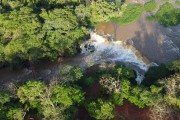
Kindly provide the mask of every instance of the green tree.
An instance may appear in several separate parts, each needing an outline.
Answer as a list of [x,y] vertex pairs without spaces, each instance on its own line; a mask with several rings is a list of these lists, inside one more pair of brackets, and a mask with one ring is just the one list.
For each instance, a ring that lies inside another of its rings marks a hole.
[[165,92],[166,92],[164,97],[166,102],[167,102],[167,104],[176,106],[180,108],[180,74],[176,74],[172,76],[171,77],[160,80],[160,83],[164,86]]
[[111,18],[116,16],[117,15],[117,11],[116,6],[113,2],[99,1],[95,2],[92,2],[90,6],[91,11],[91,15],[90,20],[92,25],[95,25],[99,23],[109,21],[110,19]]
[[73,87],[67,86],[63,86],[62,85],[54,87],[53,92],[52,98],[53,102],[57,104],[61,104],[65,107],[67,108],[71,106],[76,103],[81,103],[85,98],[84,99],[84,94],[79,87],[75,86]]
[[89,22],[91,21],[89,20],[91,16],[91,10],[89,6],[85,6],[82,4],[81,4],[75,8],[75,13],[79,21],[80,22],[84,25],[86,25],[86,26],[90,24]]
[[[4,59],[5,61],[12,62],[18,62],[18,60],[29,60],[29,55],[32,55],[36,53],[37,52],[31,52],[30,53],[31,49],[38,48],[41,46],[41,42],[37,36],[41,28],[41,24],[38,19],[36,14],[33,13],[33,9],[29,7],[22,7],[20,8],[16,10],[14,10],[0,15],[0,41],[1,45],[0,46],[3,46],[4,48],[3,53],[0,54]],[[38,56],[36,55],[33,59],[37,59]]]
[[14,107],[16,108],[10,108],[7,113],[7,118],[10,120],[24,120],[24,118],[26,114],[26,111],[25,113],[23,109],[19,107]]
[[26,84],[18,88],[18,90],[17,95],[20,100],[20,102],[24,104],[26,107],[26,109],[27,111],[31,109],[36,109],[38,110],[38,114],[42,116],[45,119],[52,119],[57,120],[63,118],[63,115],[64,107],[55,106],[57,105],[51,100],[53,88],[55,86],[50,84],[48,88],[44,83],[43,83],[36,81],[27,81]]
[[43,40],[44,38],[43,47],[43,51],[45,52],[44,57],[55,59],[59,56],[63,56],[64,55],[68,56],[69,55],[73,55],[77,53],[77,49],[83,38],[86,34],[87,32],[85,28],[81,27],[79,27],[76,16],[71,13],[70,11],[63,9],[54,9],[54,10],[46,12],[44,9],[40,15],[43,19],[45,23],[44,23],[42,32],[41,33]]
[[121,82],[121,86],[120,84],[121,88],[120,86],[120,92],[118,93],[114,92],[111,94],[111,98],[114,104],[119,105],[123,105],[123,103],[124,99],[128,99],[131,86],[130,87],[130,82],[128,80],[124,80],[122,81]]
[[141,87],[133,87],[130,92],[130,94],[128,98],[128,102],[129,101],[134,104],[140,108],[144,108],[149,102],[149,98],[151,94],[148,90],[144,89]]
[[114,114],[113,113],[114,109],[114,105],[110,102],[105,101],[101,99],[98,99],[95,103],[94,101],[88,104],[87,108],[90,115],[91,116],[97,119],[106,120],[108,120],[114,118]]
[[30,107],[33,108],[37,108],[38,104],[39,104],[41,99],[41,95],[45,94],[46,89],[47,89],[45,85],[46,84],[40,83],[42,82],[32,81],[28,81],[26,84],[18,88],[17,95],[20,100],[20,102],[24,104],[25,103],[27,102],[30,103]]

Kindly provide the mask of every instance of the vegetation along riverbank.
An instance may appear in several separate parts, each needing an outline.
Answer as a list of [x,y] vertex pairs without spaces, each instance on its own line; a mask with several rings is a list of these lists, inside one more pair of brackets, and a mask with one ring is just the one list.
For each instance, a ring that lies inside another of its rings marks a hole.
[[[25,0],[1,0],[0,3],[0,120],[100,120],[180,120],[180,34],[180,10],[179,1],[169,0],[117,0],[113,1],[105,0],[98,0],[94,1],[86,0],[35,0],[31,1]],[[97,33],[90,31],[97,29]]]

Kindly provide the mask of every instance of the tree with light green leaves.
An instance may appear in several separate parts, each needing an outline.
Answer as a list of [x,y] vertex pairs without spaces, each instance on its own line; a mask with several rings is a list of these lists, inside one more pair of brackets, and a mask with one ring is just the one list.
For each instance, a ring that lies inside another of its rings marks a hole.
[[20,107],[14,107],[10,108],[6,114],[7,118],[10,120],[24,120],[24,118],[26,114],[26,112]]
[[44,119],[52,119],[56,120],[61,119],[65,119],[64,112],[67,111],[68,108],[75,106],[81,103],[85,98],[84,99],[84,94],[79,87],[75,86],[70,86],[55,84],[52,82],[48,87],[43,83],[36,81],[28,81],[26,84],[18,88],[17,95],[20,100],[20,102],[26,106],[26,110],[28,111],[30,109],[37,109],[39,115],[43,116]]
[[36,81],[28,81],[26,84],[18,88],[17,95],[20,100],[20,102],[24,104],[25,103],[29,103],[30,105],[30,107],[35,108],[37,108],[39,103],[41,102],[41,97],[44,93],[45,94],[47,88],[44,83],[43,83]]
[[130,90],[131,86],[129,81],[127,80],[122,80],[120,84],[121,84],[120,87],[120,92],[118,93],[114,91],[111,95],[111,99],[114,104],[119,105],[123,105],[124,101],[124,99],[128,99],[130,92]]
[[61,85],[59,86],[54,87],[52,97],[52,99],[54,103],[63,105],[66,109],[67,108],[71,106],[76,103],[78,103],[78,104],[82,102],[85,98],[84,99],[84,94],[79,87],[75,86],[73,87],[64,85],[64,86]]
[[95,25],[99,23],[104,22],[110,21],[110,18],[115,17],[118,15],[117,11],[116,6],[113,2],[99,1],[97,2],[92,2],[90,6],[91,11],[91,15],[90,20],[92,25]]
[[102,100],[103,99],[98,99],[95,103],[95,101],[89,103],[87,106],[88,111],[90,115],[91,116],[99,120],[106,120],[113,119],[114,117],[114,112],[113,114],[114,108],[115,106],[110,102]]

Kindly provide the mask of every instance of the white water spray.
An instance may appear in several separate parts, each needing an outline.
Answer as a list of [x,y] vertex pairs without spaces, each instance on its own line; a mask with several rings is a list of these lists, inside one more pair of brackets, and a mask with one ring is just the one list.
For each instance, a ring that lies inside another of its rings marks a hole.
[[90,40],[87,41],[81,45],[82,52],[80,53],[85,54],[84,60],[86,64],[90,65],[99,64],[105,62],[119,62],[131,67],[137,72],[137,76],[136,80],[138,84],[142,81],[144,77],[144,73],[148,70],[149,66],[142,60],[137,57],[135,53],[131,49],[124,47],[121,41],[109,41],[102,37],[103,36],[98,35],[95,33],[91,32],[91,36]]

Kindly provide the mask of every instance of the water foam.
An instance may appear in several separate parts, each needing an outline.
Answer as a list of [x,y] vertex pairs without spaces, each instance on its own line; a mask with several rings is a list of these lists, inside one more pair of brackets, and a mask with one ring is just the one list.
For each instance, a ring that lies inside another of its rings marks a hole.
[[149,66],[142,60],[137,57],[133,50],[132,50],[128,48],[124,47],[121,41],[109,41],[107,40],[103,37],[95,33],[91,32],[91,36],[90,40],[87,41],[81,45],[82,52],[80,53],[85,54],[84,60],[86,64],[90,65],[99,64],[105,62],[118,62],[123,63],[128,66],[132,67],[137,72],[137,76],[136,80],[139,84],[143,79],[144,77],[144,73],[148,70]]

